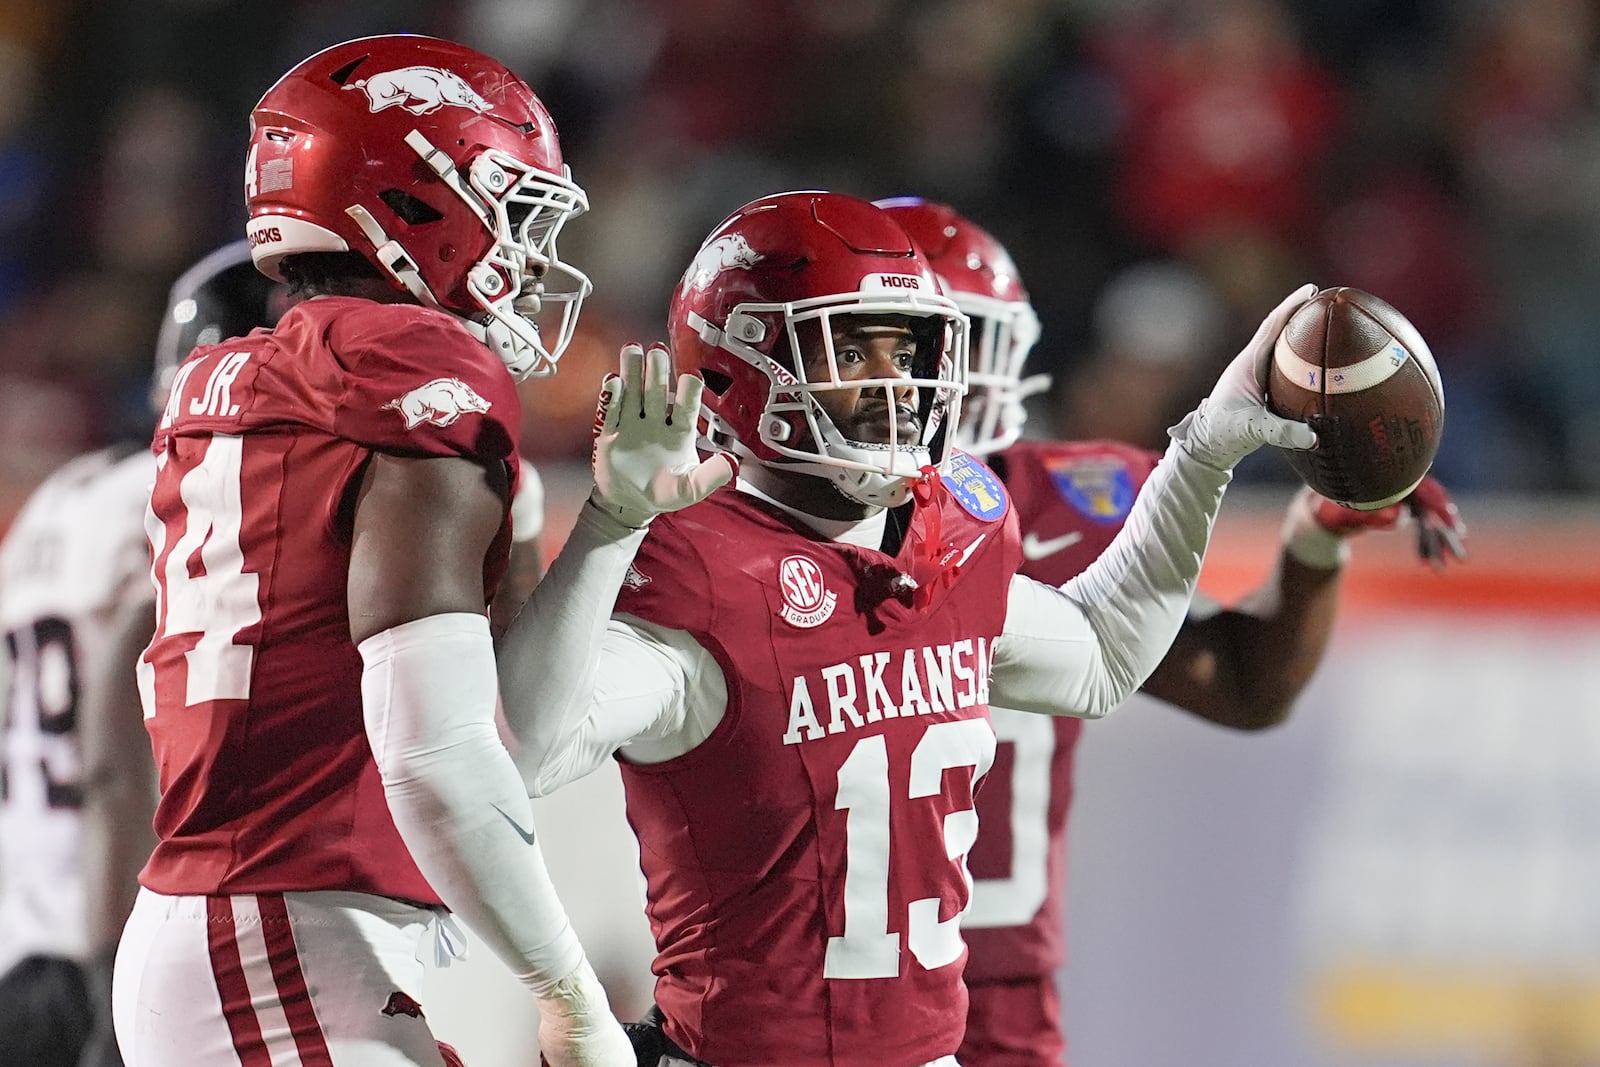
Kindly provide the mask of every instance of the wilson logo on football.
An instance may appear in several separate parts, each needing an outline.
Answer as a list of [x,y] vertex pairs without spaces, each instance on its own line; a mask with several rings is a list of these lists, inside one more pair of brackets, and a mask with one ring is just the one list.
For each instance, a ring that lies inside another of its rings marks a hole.
[[345,84],[344,89],[363,89],[367,94],[371,112],[375,113],[398,105],[414,115],[428,114],[446,105],[467,108],[480,113],[489,112],[493,105],[476,92],[464,79],[452,72],[429,66],[412,66],[382,73]]
[[424,423],[445,427],[452,425],[464,414],[487,412],[492,405],[458,377],[441,377],[428,382],[383,405],[381,410],[398,410],[405,421],[406,429],[411,430]]
[[837,601],[836,594],[826,588],[822,571],[818,564],[808,557],[795,555],[784,558],[780,563],[779,576],[780,588],[784,604],[781,613],[783,618],[792,625],[804,628],[815,627],[828,620],[834,612]]

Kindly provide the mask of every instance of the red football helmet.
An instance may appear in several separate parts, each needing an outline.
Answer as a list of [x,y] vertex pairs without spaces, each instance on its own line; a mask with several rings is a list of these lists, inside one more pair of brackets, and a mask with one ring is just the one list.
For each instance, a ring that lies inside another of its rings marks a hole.
[[[752,460],[800,468],[828,479],[852,500],[882,507],[903,503],[922,466],[944,462],[965,386],[967,322],[953,301],[943,294],[927,262],[898,224],[869,202],[836,193],[809,191],[772,195],[747,204],[721,223],[702,244],[673,295],[668,327],[679,370],[699,372],[707,383],[704,400],[707,435],[715,445],[733,444]],[[919,338],[911,377],[841,381],[833,345],[834,316],[881,315],[908,318]],[[910,386],[917,390],[919,428],[915,440],[900,440],[892,422],[887,443],[846,439],[814,397],[823,390],[883,389],[893,410],[895,392]],[[828,367],[827,378],[809,381],[800,358],[802,330],[819,332]]]
[[974,454],[987,455],[1015,443],[1026,419],[1025,398],[1048,389],[1050,380],[1045,374],[1024,379],[1021,374],[1029,352],[1040,336],[1040,325],[1010,254],[992,235],[948,206],[910,196],[877,201],[911,236],[924,253],[946,291],[971,321],[972,343],[968,375],[969,391],[955,443]]
[[251,114],[252,133],[246,169],[247,230],[257,268],[275,278],[281,258],[297,253],[357,250],[425,306],[442,308],[466,319],[519,379],[551,373],[572,335],[581,302],[592,288],[586,276],[558,258],[555,241],[564,223],[587,210],[587,199],[564,165],[553,120],[528,85],[495,60],[451,42],[421,36],[391,35],[354,40],[324,50],[297,65],[268,90]]

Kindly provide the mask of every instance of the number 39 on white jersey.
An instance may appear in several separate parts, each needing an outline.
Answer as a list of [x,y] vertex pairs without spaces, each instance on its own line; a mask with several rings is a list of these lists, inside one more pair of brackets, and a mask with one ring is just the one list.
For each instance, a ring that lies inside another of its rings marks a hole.
[[108,449],[72,460],[34,491],[0,545],[0,629],[4,635],[6,687],[0,701],[0,974],[26,954],[80,956],[86,940],[80,867],[81,758],[78,741],[80,701],[85,673],[103,655],[118,609],[150,594],[148,553],[140,520],[154,472],[153,457],[143,451],[121,458]]

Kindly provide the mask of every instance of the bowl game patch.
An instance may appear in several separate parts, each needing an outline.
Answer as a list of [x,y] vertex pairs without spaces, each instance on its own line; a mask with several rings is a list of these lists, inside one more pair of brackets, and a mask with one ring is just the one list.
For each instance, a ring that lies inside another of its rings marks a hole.
[[959,504],[974,517],[984,521],[996,521],[1004,515],[1007,507],[1007,495],[998,477],[980,461],[965,452],[955,451],[941,472],[941,480]]

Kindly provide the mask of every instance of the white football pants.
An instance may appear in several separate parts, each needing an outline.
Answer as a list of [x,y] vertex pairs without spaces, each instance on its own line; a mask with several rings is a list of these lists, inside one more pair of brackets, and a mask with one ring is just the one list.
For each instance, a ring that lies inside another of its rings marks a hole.
[[368,894],[328,892],[173,897],[142,889],[121,939],[115,966],[113,995],[115,1032],[127,1067],[440,1067],[446,1063],[419,1005],[426,957],[441,935],[436,912]]

